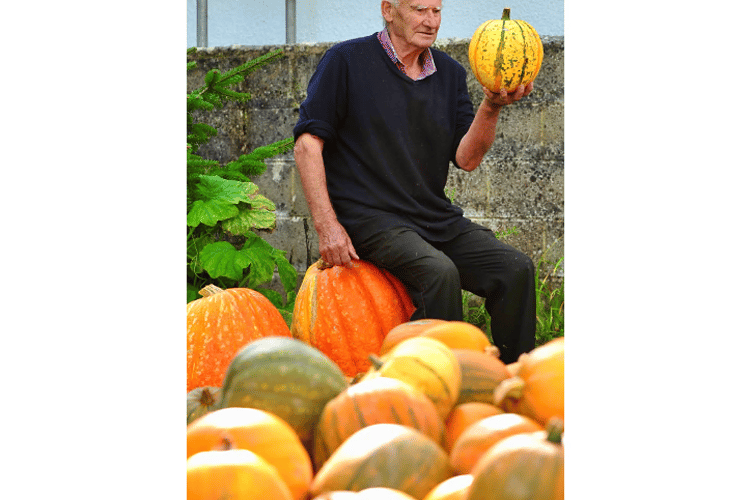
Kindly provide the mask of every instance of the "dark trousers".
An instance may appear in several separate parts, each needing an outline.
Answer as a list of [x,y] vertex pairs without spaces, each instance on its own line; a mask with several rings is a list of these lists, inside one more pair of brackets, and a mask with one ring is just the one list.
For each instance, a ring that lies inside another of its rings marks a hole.
[[410,320],[429,318],[452,320],[463,320],[461,288],[485,298],[485,307],[490,316],[493,341],[501,352],[500,359],[505,363],[512,363],[523,353],[533,349],[535,342],[535,299],[534,280],[535,266],[528,256],[497,239],[491,230],[472,224],[451,241],[429,243],[410,228],[398,227],[374,235],[356,247],[359,257],[391,272],[405,285],[417,309]]

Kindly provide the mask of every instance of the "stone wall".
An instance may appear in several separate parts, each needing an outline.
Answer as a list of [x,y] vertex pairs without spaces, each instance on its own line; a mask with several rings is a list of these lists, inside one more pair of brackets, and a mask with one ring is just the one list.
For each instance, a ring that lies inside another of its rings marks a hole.
[[[564,37],[543,37],[544,59],[533,94],[501,111],[496,140],[480,166],[470,173],[451,167],[447,191],[468,217],[496,231],[518,230],[504,240],[525,252],[535,261],[543,260],[555,262],[563,255],[564,241]],[[256,47],[241,46],[200,48],[187,59],[197,62],[198,68],[188,73],[187,82],[188,91],[201,87],[205,73],[214,68],[225,71],[277,48],[283,48],[286,57],[268,64],[250,75],[237,89],[254,95],[251,100],[243,104],[229,103],[223,109],[204,114],[195,114],[197,120],[218,128],[218,135],[200,149],[201,156],[225,163],[260,146],[292,136],[292,130],[298,118],[299,105],[305,98],[308,81],[322,55],[332,43]],[[317,236],[312,225],[292,152],[267,160],[267,172],[255,179],[262,193],[277,204],[277,229],[264,237],[269,243],[285,252],[300,274],[319,257]],[[467,53],[469,39],[445,39],[436,41],[435,47],[446,52],[466,67],[471,98],[476,108],[483,96],[482,90],[469,68]],[[563,279],[563,261],[555,277]]]

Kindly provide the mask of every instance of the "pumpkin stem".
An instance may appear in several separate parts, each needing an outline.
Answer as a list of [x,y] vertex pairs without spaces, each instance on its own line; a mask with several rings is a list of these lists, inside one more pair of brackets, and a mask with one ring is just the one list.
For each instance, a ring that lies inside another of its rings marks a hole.
[[204,388],[202,391],[200,399],[200,403],[205,406],[209,406],[214,404],[216,401],[216,399],[208,388]]
[[370,361],[376,370],[380,369],[383,365],[385,363],[374,354],[372,352],[368,357]]
[[207,297],[221,292],[225,290],[213,284],[209,284],[202,288],[198,293],[203,297]]
[[513,412],[515,404],[521,399],[523,389],[525,385],[524,380],[517,376],[512,377],[501,381],[494,391],[493,398],[493,403],[498,407],[508,412]]
[[564,429],[564,422],[560,418],[556,417],[551,417],[547,423],[546,427],[547,435],[547,440],[552,443],[557,444],[561,444],[562,440],[562,436]]
[[508,8],[504,8],[501,20],[510,20],[511,10],[511,9],[507,7]]
[[316,268],[320,270],[324,270],[329,268],[334,267],[334,265],[326,262],[321,258],[316,262]]
[[225,451],[233,449],[233,443],[231,439],[228,434],[223,434],[219,444],[212,449],[218,451]]

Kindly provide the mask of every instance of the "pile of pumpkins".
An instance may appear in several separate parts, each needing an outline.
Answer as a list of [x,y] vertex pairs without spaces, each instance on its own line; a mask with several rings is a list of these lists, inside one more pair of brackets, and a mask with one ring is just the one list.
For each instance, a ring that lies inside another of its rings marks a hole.
[[417,500],[563,499],[564,467],[563,437],[564,337],[558,338],[520,356],[516,363],[504,364],[484,333],[470,323],[432,319],[408,321],[413,309],[402,285],[389,274],[361,260],[350,268],[315,263],[304,275],[290,328],[267,298],[251,289],[208,289],[188,307],[187,496],[189,500],[243,499],[284,500],[410,499]]

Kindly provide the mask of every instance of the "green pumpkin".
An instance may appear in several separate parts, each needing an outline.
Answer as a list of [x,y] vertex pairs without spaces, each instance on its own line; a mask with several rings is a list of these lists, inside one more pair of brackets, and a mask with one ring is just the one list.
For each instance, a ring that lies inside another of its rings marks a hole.
[[216,409],[221,395],[221,388],[217,387],[206,386],[197,388],[187,393],[187,424],[189,424],[198,418]]
[[348,387],[348,383],[341,369],[320,351],[304,342],[289,337],[264,337],[249,343],[236,354],[227,370],[222,389],[221,407],[244,407],[260,409],[274,413],[292,426],[305,445],[312,441],[315,427],[326,403]]

